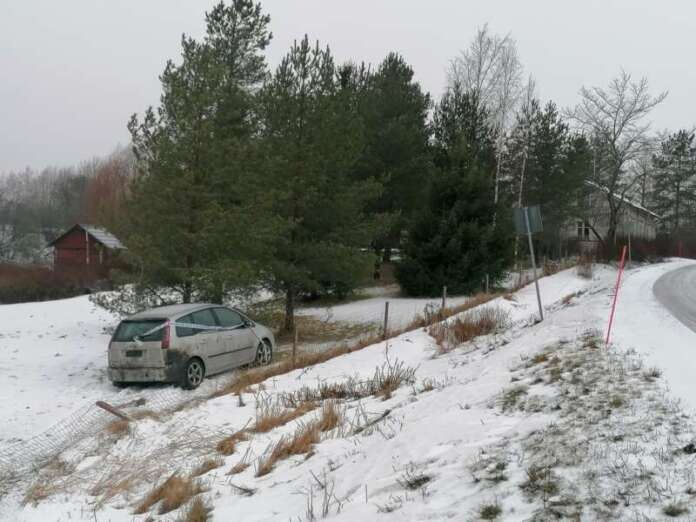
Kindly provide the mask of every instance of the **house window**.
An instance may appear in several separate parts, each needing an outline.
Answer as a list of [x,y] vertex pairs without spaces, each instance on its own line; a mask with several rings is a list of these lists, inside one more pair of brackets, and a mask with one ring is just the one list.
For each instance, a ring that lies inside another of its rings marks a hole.
[[589,240],[590,236],[590,227],[587,222],[582,220],[577,220],[577,238],[581,240]]

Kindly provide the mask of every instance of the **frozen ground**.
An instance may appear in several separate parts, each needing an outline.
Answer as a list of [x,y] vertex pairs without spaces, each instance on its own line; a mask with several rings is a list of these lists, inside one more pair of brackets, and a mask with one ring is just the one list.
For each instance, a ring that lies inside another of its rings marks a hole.
[[[371,396],[339,403],[345,423],[323,434],[310,459],[301,454],[278,462],[269,474],[257,478],[255,471],[270,447],[319,415],[317,410],[239,444],[234,454],[219,457],[222,465],[200,477],[215,520],[309,520],[313,517],[336,520],[476,520],[499,509],[498,520],[543,520],[559,518],[633,520],[662,519],[666,508],[688,509],[694,485],[689,445],[692,426],[660,383],[666,380],[677,395],[688,397],[688,372],[679,370],[696,335],[668,316],[652,296],[652,283],[662,272],[682,265],[678,262],[632,269],[624,280],[615,327],[615,345],[608,353],[588,330],[605,328],[616,271],[600,266],[591,281],[578,278],[571,269],[540,281],[547,320],[535,325],[536,301],[533,285],[486,305],[507,309],[513,324],[505,331],[468,342],[445,354],[438,354],[434,340],[421,329],[305,369],[278,376],[242,396],[224,395],[160,417],[138,420],[124,436],[104,434],[80,441],[60,455],[60,465],[17,480],[0,500],[0,519],[30,522],[81,520],[117,521],[177,520],[182,510],[159,516],[156,510],[134,516],[134,507],[154,484],[159,484],[176,469],[183,475],[213,455],[220,438],[252,425],[265,407],[282,404],[291,392],[333,383],[369,381],[377,368],[411,368],[414,374],[387,398]],[[33,381],[22,394],[11,390],[18,382],[0,378],[0,394],[10,393],[33,408],[46,401],[47,412],[59,400],[65,412],[100,394],[113,392],[100,373],[97,354],[59,337],[67,332],[95,344],[106,339],[99,331],[111,320],[76,300],[57,303],[0,307],[3,351],[7,345]],[[0,425],[14,427],[14,437],[25,437],[45,424],[44,416],[21,416],[21,405],[0,408]],[[54,306],[50,321],[58,334],[48,338],[45,324],[27,320],[37,309]],[[51,362],[60,341],[65,363],[56,372]],[[106,486],[122,479],[130,486],[111,496]],[[46,491],[45,498],[22,505],[26,493]],[[43,350],[36,366],[34,341],[41,333]],[[16,323],[16,337],[6,335],[4,318]],[[239,474],[227,474],[242,460],[251,465]],[[158,388],[129,391],[143,395],[161,393]],[[83,376],[79,370],[90,361],[94,364]],[[649,363],[640,362],[644,351]],[[86,362],[84,352],[95,357]]]

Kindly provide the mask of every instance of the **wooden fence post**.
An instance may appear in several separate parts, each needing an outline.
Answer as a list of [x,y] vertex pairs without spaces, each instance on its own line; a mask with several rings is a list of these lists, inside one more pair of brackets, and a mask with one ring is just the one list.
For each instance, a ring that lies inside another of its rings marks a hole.
[[298,330],[296,325],[295,324],[293,335],[292,356],[292,366],[294,370],[296,367],[296,354],[298,339]]
[[385,303],[384,320],[383,335],[383,339],[386,340],[387,339],[388,331],[388,325],[389,307],[389,303],[387,300]]

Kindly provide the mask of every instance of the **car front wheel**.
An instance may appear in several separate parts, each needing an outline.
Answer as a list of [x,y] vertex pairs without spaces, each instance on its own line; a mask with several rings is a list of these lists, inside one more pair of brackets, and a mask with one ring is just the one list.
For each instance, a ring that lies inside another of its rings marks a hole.
[[257,366],[264,366],[270,364],[272,360],[272,348],[271,343],[265,340],[260,342],[257,349],[256,357],[254,363]]
[[198,387],[204,379],[205,373],[205,368],[202,361],[196,357],[189,360],[184,368],[182,379],[182,387],[186,389],[194,389]]

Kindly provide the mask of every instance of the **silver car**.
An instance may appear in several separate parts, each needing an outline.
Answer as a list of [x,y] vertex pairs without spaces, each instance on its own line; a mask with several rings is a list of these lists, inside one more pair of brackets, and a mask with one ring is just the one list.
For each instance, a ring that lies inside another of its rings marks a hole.
[[212,375],[250,364],[266,365],[271,362],[275,346],[274,336],[268,328],[253,321],[236,309],[212,304],[182,304],[154,308],[138,313],[122,321],[113,334],[108,351],[108,376],[115,385],[143,382],[164,382],[177,383],[188,389],[197,388],[206,375]]

